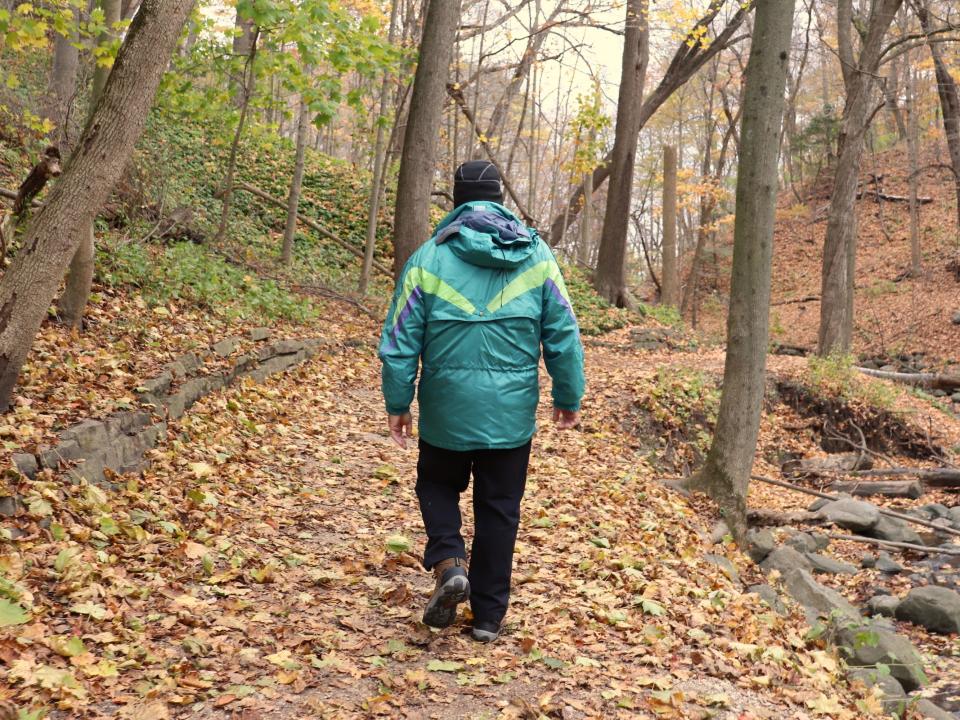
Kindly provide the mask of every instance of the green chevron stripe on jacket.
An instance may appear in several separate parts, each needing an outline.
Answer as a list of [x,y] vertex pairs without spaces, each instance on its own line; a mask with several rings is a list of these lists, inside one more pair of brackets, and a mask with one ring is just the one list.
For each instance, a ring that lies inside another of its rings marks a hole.
[[535,414],[539,395],[538,370],[541,353],[553,382],[553,405],[566,410],[577,410],[584,390],[583,353],[577,324],[559,266],[547,245],[503,206],[488,202],[472,202],[459,207],[439,224],[434,234],[409,260],[397,286],[381,337],[382,385],[388,413],[405,413],[411,405],[419,370],[419,434],[429,444],[456,450],[517,447],[527,442],[535,432]]

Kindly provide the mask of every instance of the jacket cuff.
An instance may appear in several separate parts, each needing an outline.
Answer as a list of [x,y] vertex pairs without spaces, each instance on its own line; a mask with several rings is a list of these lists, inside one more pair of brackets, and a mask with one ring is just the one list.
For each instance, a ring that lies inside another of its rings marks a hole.
[[386,411],[388,415],[401,415],[405,414],[409,412],[410,406],[394,406],[386,405]]

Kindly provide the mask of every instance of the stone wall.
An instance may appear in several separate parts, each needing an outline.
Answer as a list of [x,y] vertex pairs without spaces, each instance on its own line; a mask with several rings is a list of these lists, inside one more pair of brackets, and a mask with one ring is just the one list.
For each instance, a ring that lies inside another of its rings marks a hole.
[[[34,453],[18,453],[13,456],[14,463],[21,473],[32,478],[42,469],[65,470],[69,477],[102,484],[109,482],[109,475],[140,471],[146,467],[145,452],[154,447],[166,434],[168,421],[180,418],[196,401],[245,377],[261,382],[270,375],[300,364],[318,352],[326,344],[319,338],[301,340],[287,339],[270,342],[270,330],[256,327],[248,332],[248,338],[256,343],[255,350],[237,357],[228,369],[209,370],[201,357],[193,352],[182,355],[167,365],[161,374],[142,383],[137,392],[142,408],[115,413],[101,420],[86,419],[59,432],[59,442],[51,446],[42,446]],[[242,342],[240,337],[230,337],[211,346],[209,356],[225,358],[231,356]]]

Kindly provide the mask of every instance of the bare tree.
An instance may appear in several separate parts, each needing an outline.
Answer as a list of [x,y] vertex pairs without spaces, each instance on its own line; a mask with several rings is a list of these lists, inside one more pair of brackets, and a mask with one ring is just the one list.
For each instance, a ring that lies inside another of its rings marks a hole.
[[[608,301],[621,307],[631,305],[626,286],[626,253],[636,149],[641,122],[640,114],[649,55],[649,0],[629,0],[627,4],[625,34],[614,141],[611,157],[610,173],[612,180],[608,194],[594,283],[598,293]],[[592,176],[586,184],[591,195],[594,189]],[[585,202],[590,196],[584,195]]]
[[[95,266],[95,234],[93,220],[89,225],[82,230],[79,244],[70,265],[65,288],[58,304],[58,312],[63,322],[77,329],[82,328],[82,321],[92,286]],[[100,0],[100,6],[104,13],[104,19],[107,29],[98,40],[98,44],[103,45],[109,44],[115,36],[115,25],[121,21],[121,7],[120,0]],[[111,72],[111,67],[102,65],[98,63],[94,72],[89,112],[91,116],[103,94],[103,90]]]
[[[857,235],[856,200],[865,134],[873,117],[882,106],[874,107],[877,72],[882,52],[882,42],[903,0],[878,0],[870,4],[871,11],[867,19],[854,18],[853,0],[838,0],[837,12],[838,34],[838,50],[846,94],[839,138],[839,152],[828,214],[822,270],[821,309],[818,350],[821,355],[849,352],[852,345],[855,270]],[[856,28],[862,39],[859,54],[855,52],[853,33]]]
[[931,38],[933,31],[928,8],[924,0],[914,0],[914,7],[927,41],[934,64],[936,83],[941,106],[943,125],[954,177],[954,183],[957,202],[957,221],[960,228],[960,91],[940,48]]
[[[744,38],[735,34],[753,8],[753,2],[738,3],[737,10],[720,33],[710,42],[704,42],[705,33],[724,6],[724,0],[715,0],[702,18],[697,21],[677,48],[661,81],[647,97],[641,106],[638,131],[673,93],[682,86],[706,63],[724,49]],[[575,220],[580,210],[583,187],[581,183],[574,188],[560,211],[552,220],[547,236],[552,246],[561,243],[566,227]],[[593,173],[592,184],[595,193],[610,176],[612,150],[603,159]]]
[[661,301],[663,305],[677,307],[679,297],[679,286],[677,232],[677,148],[668,145],[663,147],[663,178],[662,215],[663,228],[661,284],[662,288]]
[[405,134],[399,174],[394,227],[394,272],[397,279],[413,250],[429,235],[429,206],[435,170],[438,139],[453,43],[460,15],[460,0],[431,1],[427,12]]
[[294,171],[288,196],[287,213],[281,252],[281,263],[289,266],[292,261],[293,248],[304,170],[307,139],[310,123],[310,110],[307,98],[302,94],[300,99],[298,115]]
[[741,543],[746,533],[746,495],[755,452],[765,387],[765,367],[767,350],[773,234],[777,195],[777,175],[779,144],[795,0],[765,0],[758,4],[750,56],[746,70],[741,151],[737,175],[736,212],[730,303],[727,328],[727,349],[721,402],[715,434],[703,468],[687,481],[688,488],[705,491],[716,501],[727,524],[736,540]]
[[[358,289],[359,295],[365,295],[369,282],[375,250],[379,209],[385,185],[385,141],[384,124],[387,120],[387,112],[389,99],[390,77],[386,72],[382,80],[379,102],[379,110],[376,126],[376,137],[374,145],[374,157],[373,176],[371,182],[365,251]],[[395,41],[399,0],[391,0],[391,14],[388,31],[388,42],[392,45]],[[451,116],[456,118],[456,113],[452,111]]]
[[78,243],[80,231],[89,226],[120,176],[142,131],[159,83],[193,4],[193,0],[143,0],[116,59],[101,100],[97,104],[63,176],[53,189],[44,205],[33,217],[25,233],[21,249],[0,281],[0,412],[8,408],[21,369],[37,332]]
[[68,125],[72,106],[76,95],[79,58],[77,24],[79,20],[79,10],[74,6],[70,11],[73,16],[70,31],[65,35],[56,34],[54,41],[54,49],[48,88],[48,101],[47,116],[56,126],[50,140],[56,144],[64,155],[68,155],[69,129]]

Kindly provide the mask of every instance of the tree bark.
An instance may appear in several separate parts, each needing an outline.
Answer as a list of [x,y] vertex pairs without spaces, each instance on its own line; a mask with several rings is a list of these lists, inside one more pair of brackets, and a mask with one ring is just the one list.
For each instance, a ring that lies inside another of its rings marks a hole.
[[79,20],[78,9],[72,8],[72,22],[74,26],[68,35],[64,36],[57,34],[54,43],[54,50],[48,89],[49,101],[47,116],[54,124],[55,128],[50,138],[51,142],[58,146],[64,158],[69,155],[69,121],[77,87],[77,74],[79,62],[79,51],[75,44],[79,41],[76,26]]
[[394,276],[398,279],[407,260],[417,246],[427,239],[430,231],[429,207],[435,169],[438,138],[454,38],[459,20],[461,0],[445,0],[441,2],[431,2],[427,11],[407,123],[399,173],[394,226]]
[[954,175],[954,184],[957,201],[957,223],[960,228],[960,90],[957,83],[954,79],[937,43],[930,41],[931,27],[929,13],[924,0],[916,0],[915,7],[923,31],[927,36],[927,43],[934,61],[935,74],[942,113],[943,125]]
[[[626,8],[626,23],[620,85],[618,99],[614,144],[610,156],[610,175],[612,179],[608,194],[598,255],[594,284],[601,297],[620,308],[630,304],[626,283],[627,235],[629,221],[636,150],[641,123],[641,106],[649,54],[649,0],[628,0]],[[593,177],[589,185],[591,194],[597,185]]]
[[76,249],[80,230],[89,226],[120,176],[142,131],[159,84],[194,0],[144,0],[115,61],[102,98],[95,108],[64,174],[41,209],[34,215],[25,233],[22,248],[0,281],[0,411],[8,409],[19,373],[68,263]]
[[587,173],[584,179],[584,205],[580,220],[580,236],[577,251],[577,258],[582,267],[589,267],[590,253],[590,248],[592,241],[592,178],[591,173]]
[[255,25],[252,19],[244,18],[238,11],[235,17],[235,34],[233,40],[233,54],[235,58],[244,58],[243,66],[244,70],[239,81],[234,77],[231,82],[233,93],[233,104],[237,109],[241,109],[245,103],[246,85],[246,74],[251,54],[254,50],[256,44],[254,40]]
[[260,33],[260,27],[254,27],[252,39],[244,69],[242,100],[238,123],[231,146],[228,164],[222,189],[222,201],[221,216],[216,238],[221,243],[226,235],[233,198],[236,164],[240,141],[249,111],[250,102],[254,93],[256,84],[256,73],[255,64]]
[[766,0],[758,4],[750,54],[745,75],[745,91],[741,134],[742,141],[737,176],[734,246],[723,391],[715,434],[703,468],[688,481],[689,488],[707,492],[718,504],[723,517],[737,542],[742,542],[746,533],[746,497],[756,446],[765,388],[765,364],[767,355],[773,232],[777,197],[778,142],[783,114],[785,85],[794,13],[794,0]]
[[[698,40],[701,29],[707,28],[723,7],[724,2],[714,2],[706,15],[698,21],[676,51],[661,81],[643,103],[640,109],[638,132],[666,100],[681,87],[706,63],[731,44],[737,31],[753,8],[753,4],[741,3],[737,11],[717,37],[704,47]],[[580,209],[583,189],[582,184],[574,188],[558,214],[552,219],[549,232],[546,236],[552,246],[557,246],[562,239],[564,228],[576,219]],[[610,175],[613,153],[611,149],[594,171],[592,178],[593,191],[597,192]]]
[[663,146],[664,179],[663,183],[662,214],[663,230],[661,248],[662,269],[661,274],[662,288],[661,303],[667,306],[676,307],[679,299],[677,257],[677,149],[672,146]]
[[910,169],[909,182],[909,207],[910,229],[911,265],[911,275],[918,278],[922,273],[922,259],[920,233],[920,218],[918,197],[919,185],[919,142],[920,136],[916,88],[913,69],[911,65],[911,53],[907,53],[904,65],[907,97],[906,104],[907,125],[906,136]]
[[[385,141],[384,124],[387,120],[390,83],[390,75],[385,73],[381,85],[374,152],[374,164],[370,195],[364,258],[358,285],[358,292],[361,297],[365,296],[369,283],[375,251],[379,210],[385,185]],[[388,31],[388,43],[393,44],[395,40],[399,0],[391,0],[391,14]],[[455,110],[450,113],[455,125],[457,114]],[[455,147],[456,131],[453,135]],[[454,152],[454,164],[456,161],[456,153]]]
[[[58,303],[58,313],[64,323],[81,330],[83,317],[91,290],[95,266],[95,233],[93,221],[80,232],[80,241],[69,268],[64,291]],[[115,36],[114,26],[121,21],[121,0],[100,0],[100,6],[104,13],[104,20],[108,30],[98,38],[98,45],[110,44]],[[111,66],[103,66],[99,64],[95,67],[88,116],[91,116],[102,96],[105,85],[111,73]]]
[[839,138],[839,153],[826,228],[821,283],[821,307],[818,352],[822,357],[834,353],[848,354],[851,350],[853,330],[855,269],[857,236],[856,199],[865,132],[872,117],[873,91],[882,48],[882,41],[903,0],[877,0],[873,5],[859,57],[854,56],[852,33],[854,25],[852,0],[839,0],[837,13],[838,31],[838,50],[846,92],[846,97]]
[[923,485],[918,481],[868,481],[846,480],[835,480],[830,484],[829,489],[834,492],[841,493],[846,493],[854,496],[865,497],[880,495],[886,497],[896,497],[918,499],[923,495]]
[[287,214],[281,252],[281,263],[288,266],[291,264],[299,203],[300,199],[304,169],[307,138],[310,122],[310,111],[309,104],[302,95],[299,106],[294,170],[287,202]]

